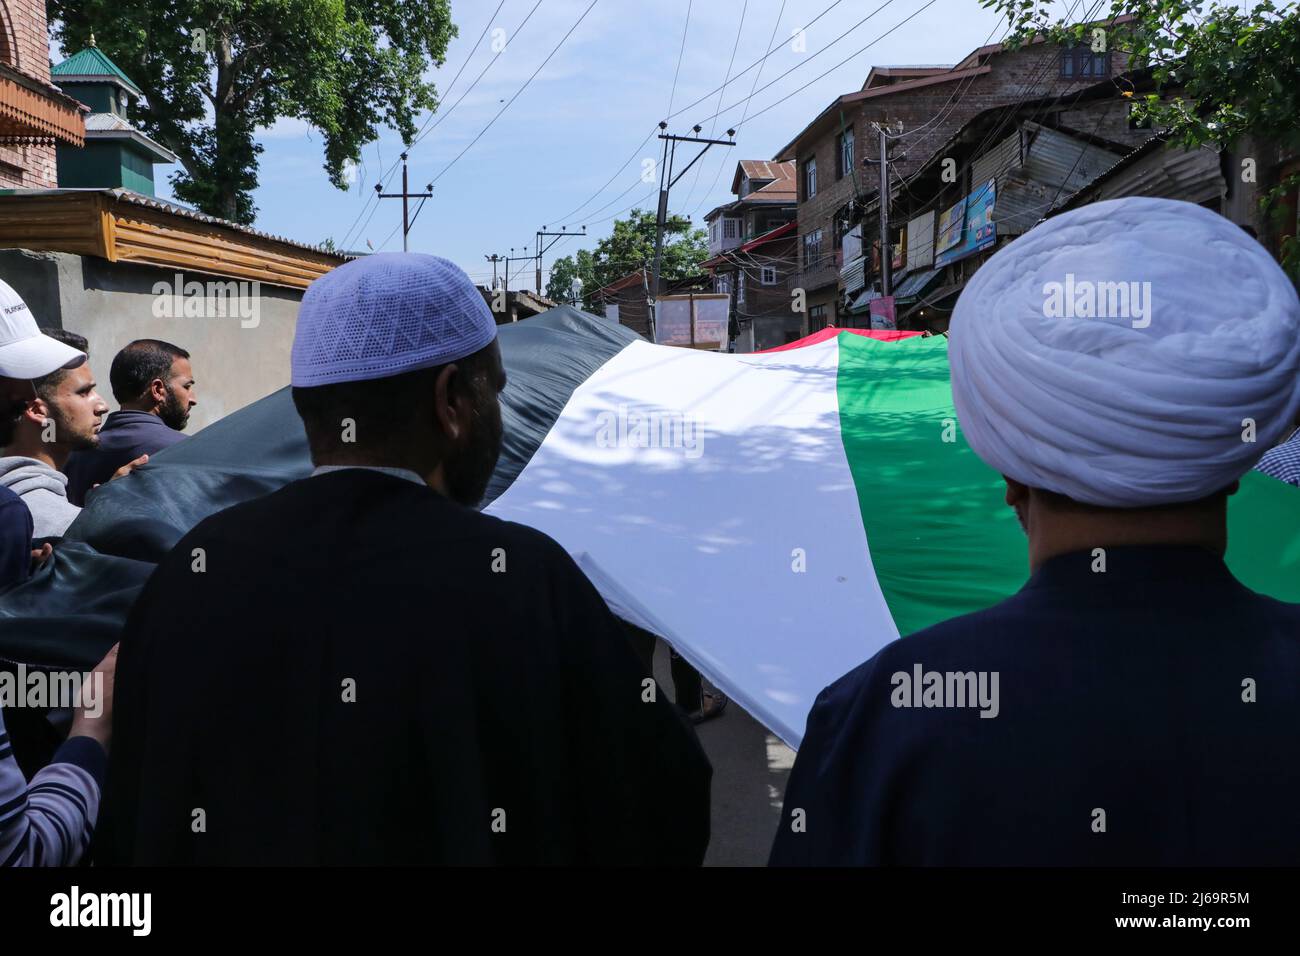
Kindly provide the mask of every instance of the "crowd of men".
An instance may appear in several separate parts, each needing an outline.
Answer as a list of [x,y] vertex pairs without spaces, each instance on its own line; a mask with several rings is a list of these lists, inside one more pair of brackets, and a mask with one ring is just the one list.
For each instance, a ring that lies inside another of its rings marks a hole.
[[[446,260],[420,254],[378,254],[350,262],[313,282],[301,303],[291,360],[292,395],[316,466],[311,476],[202,520],[156,567],[102,669],[113,688],[111,709],[76,716],[67,742],[29,784],[17,770],[0,726],[0,863],[69,864],[90,853],[98,864],[700,864],[708,845],[711,769],[685,713],[657,693],[630,635],[562,547],[539,532],[477,511],[504,437],[498,395],[506,385],[493,317],[467,275]],[[1095,204],[1048,221],[997,253],[968,283],[953,318],[950,341],[954,405],[970,448],[999,473],[1028,540],[1029,582],[1006,601],[898,640],[820,693],[807,721],[771,856],[772,864],[1251,864],[1300,860],[1300,771],[1291,744],[1300,715],[1300,607],[1249,591],[1226,568],[1227,508],[1240,479],[1268,452],[1263,471],[1300,485],[1300,298],[1262,246],[1228,221],[1189,203],[1131,199]],[[194,402],[188,354],[161,341],[132,342],[114,359],[111,383],[121,409],[106,419],[81,347],[42,333],[18,297],[1,288],[0,393],[7,403],[0,511],[5,574],[22,578],[42,556],[30,539],[60,535],[97,484],[125,474],[177,437]],[[1045,320],[1041,290],[1064,273],[1150,283],[1157,314],[1149,323]],[[919,666],[942,673],[1000,673],[1003,698],[995,721],[955,709],[899,707],[895,679]]]

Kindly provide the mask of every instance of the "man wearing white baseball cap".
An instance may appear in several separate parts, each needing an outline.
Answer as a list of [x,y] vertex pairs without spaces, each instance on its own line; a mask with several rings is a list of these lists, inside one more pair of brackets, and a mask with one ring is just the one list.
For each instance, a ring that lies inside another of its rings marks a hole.
[[0,436],[6,457],[0,458],[0,486],[18,495],[31,512],[35,538],[61,536],[80,510],[66,499],[66,477],[59,470],[73,449],[95,447],[98,427],[108,408],[96,392],[86,353],[42,333],[29,307],[9,285],[0,280],[0,407],[5,425]]
[[29,381],[41,378],[61,368],[72,368],[84,363],[87,358],[86,354],[42,333],[29,307],[11,286],[0,279],[0,377]]

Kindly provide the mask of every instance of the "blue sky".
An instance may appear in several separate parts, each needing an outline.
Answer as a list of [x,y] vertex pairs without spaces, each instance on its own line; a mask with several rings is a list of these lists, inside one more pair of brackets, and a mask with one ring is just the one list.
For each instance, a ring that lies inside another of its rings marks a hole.
[[[544,0],[522,30],[516,29],[538,0],[504,0],[496,18],[497,0],[452,0],[453,17],[460,30],[434,80],[443,93],[464,64],[463,74],[444,98],[436,128],[409,153],[412,190],[436,178],[434,193],[411,232],[411,249],[449,257],[481,282],[491,281],[491,266],[483,256],[531,246],[537,228],[588,225],[589,239],[561,240],[544,262],[593,244],[612,227],[610,216],[635,202],[653,210],[656,184],[641,182],[642,159],[659,157],[659,140],[644,138],[672,111],[669,132],[687,134],[696,122],[720,138],[747,113],[733,148],[713,148],[675,187],[671,208],[702,222],[703,213],[726,199],[735,162],[743,158],[768,159],[838,95],[858,89],[872,65],[953,63],[1003,30],[994,14],[974,0],[937,0],[885,38],[862,50],[923,6],[928,0],[842,0],[804,31],[805,52],[796,52],[791,34],[828,8],[833,0],[787,0],[777,0],[600,0],[529,86],[455,164],[448,167],[533,73],[588,6],[591,0]],[[366,148],[350,190],[333,189],[322,170],[321,137],[300,120],[282,120],[262,133],[260,184],[255,194],[258,229],[302,241],[341,240],[353,223],[371,216],[375,180],[402,152],[400,137],[390,130]],[[364,230],[356,229],[347,247],[401,250],[400,201],[384,200]],[[758,66],[741,75],[721,92],[722,114],[712,121],[739,29],[733,77],[779,44],[762,65],[755,93],[750,97]],[[471,90],[471,84],[493,57],[494,34],[505,50]],[[675,92],[673,82],[690,6],[690,16]],[[527,265],[512,286],[532,281]],[[875,14],[827,49],[834,40],[877,9]],[[401,175],[394,173],[387,186],[397,192]],[[577,210],[612,178],[607,189]]]

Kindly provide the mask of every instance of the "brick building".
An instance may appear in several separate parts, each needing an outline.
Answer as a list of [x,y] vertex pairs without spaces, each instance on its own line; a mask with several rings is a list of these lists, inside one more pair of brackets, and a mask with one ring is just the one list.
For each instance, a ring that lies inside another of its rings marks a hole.
[[[1152,134],[1150,130],[1136,128],[1130,120],[1130,100],[1120,95],[1115,83],[1108,80],[1088,86],[1068,98],[1045,97],[1011,106],[986,109],[961,127],[909,176],[893,181],[890,198],[891,291],[898,327],[945,332],[952,305],[970,276],[1000,247],[1030,229]],[[845,307],[855,324],[860,324],[881,292],[879,245],[879,201],[874,197],[864,205],[860,227],[865,237],[863,267],[856,277],[845,278]]]
[[736,351],[749,352],[784,344],[798,337],[803,317],[792,310],[791,290],[798,272],[795,174],[795,164],[743,159],[737,166],[730,189],[737,199],[717,207],[704,216],[709,226],[709,259],[702,264],[714,276],[714,291],[731,295],[731,335],[736,341]]
[[991,108],[1049,96],[1064,96],[1123,71],[1128,58],[1117,50],[1094,54],[1089,46],[1063,47],[1037,40],[1015,51],[998,44],[979,47],[955,65],[873,67],[860,90],[838,97],[776,154],[775,160],[796,162],[800,259],[798,285],[806,291],[808,313],[805,334],[829,325],[843,325],[841,270],[847,266],[843,248],[844,237],[861,219],[861,210],[878,192],[878,172],[863,161],[879,157],[879,135],[874,124],[886,127],[890,136],[890,163],[899,178],[912,174],[973,117]]
[[77,147],[84,145],[86,107],[51,84],[47,23],[44,0],[0,0],[0,188],[54,188],[57,184],[56,146],[60,144]]

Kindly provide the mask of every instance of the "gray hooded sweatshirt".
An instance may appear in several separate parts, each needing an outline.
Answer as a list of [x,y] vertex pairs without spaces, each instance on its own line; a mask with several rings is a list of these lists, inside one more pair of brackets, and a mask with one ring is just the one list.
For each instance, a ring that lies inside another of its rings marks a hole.
[[7,487],[21,498],[33,515],[33,538],[62,536],[81,509],[70,503],[66,496],[67,476],[35,459],[15,456],[0,458],[0,486]]

